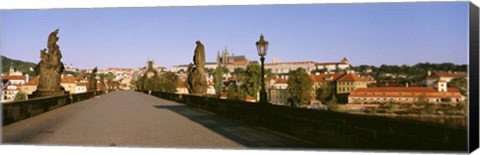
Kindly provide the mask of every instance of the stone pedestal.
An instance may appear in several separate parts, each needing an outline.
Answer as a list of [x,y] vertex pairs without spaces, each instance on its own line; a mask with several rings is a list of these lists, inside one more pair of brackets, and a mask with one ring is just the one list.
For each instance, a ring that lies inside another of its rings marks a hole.
[[63,89],[59,90],[38,90],[34,91],[31,95],[28,95],[28,97],[29,99],[34,98],[44,97],[53,96],[57,96],[67,94],[69,93],[67,92]]

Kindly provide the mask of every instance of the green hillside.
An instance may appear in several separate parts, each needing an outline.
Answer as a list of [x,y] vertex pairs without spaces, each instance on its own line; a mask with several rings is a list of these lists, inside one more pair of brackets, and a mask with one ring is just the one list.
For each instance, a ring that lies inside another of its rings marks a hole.
[[1,58],[2,66],[1,64],[2,74],[8,74],[9,69],[12,64],[14,68],[17,72],[17,70],[25,74],[30,74],[28,75],[34,76],[35,74],[35,72],[30,70],[30,68],[35,68],[36,64],[36,63],[20,61],[20,60],[11,59],[4,56],[1,56]]

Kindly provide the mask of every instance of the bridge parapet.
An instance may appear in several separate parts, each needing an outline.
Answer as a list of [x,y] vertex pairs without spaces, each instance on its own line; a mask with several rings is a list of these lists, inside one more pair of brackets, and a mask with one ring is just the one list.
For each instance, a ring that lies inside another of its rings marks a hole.
[[21,101],[7,102],[2,104],[3,114],[2,113],[3,119],[3,126],[4,126],[26,119],[46,112],[66,105],[82,101],[93,97],[99,95],[104,94],[104,91],[93,91],[89,92],[75,94],[68,94],[56,96],[38,98]]
[[446,151],[467,152],[467,128],[449,126],[426,122],[365,115],[344,113],[300,108],[293,108],[284,106],[272,105],[264,105],[255,103],[199,96],[175,94],[158,92],[150,92],[150,94],[157,97],[174,101],[213,112],[222,115],[269,128],[278,131],[315,142],[322,146],[332,146],[330,148],[359,149],[384,149],[397,150],[401,149],[412,150]]

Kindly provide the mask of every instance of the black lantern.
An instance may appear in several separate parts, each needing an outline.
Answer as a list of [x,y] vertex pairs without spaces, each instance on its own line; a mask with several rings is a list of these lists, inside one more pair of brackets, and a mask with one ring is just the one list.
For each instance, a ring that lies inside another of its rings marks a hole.
[[260,40],[256,42],[257,50],[260,57],[263,57],[267,55],[268,43],[269,45],[268,41],[265,41],[264,38],[263,34],[261,34],[260,39]]
[[263,33],[262,35],[261,33],[260,40],[256,42],[256,45],[258,53],[260,57],[261,63],[261,84],[260,99],[260,103],[265,104],[267,104],[267,94],[265,88],[265,81],[264,76],[265,78],[264,69],[264,63],[265,57],[267,53],[268,45],[269,44],[267,40],[266,42],[264,39]]

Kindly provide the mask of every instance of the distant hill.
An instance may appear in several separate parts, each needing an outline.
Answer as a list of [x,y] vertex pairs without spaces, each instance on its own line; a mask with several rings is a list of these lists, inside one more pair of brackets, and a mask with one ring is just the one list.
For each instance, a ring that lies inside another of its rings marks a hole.
[[30,68],[35,68],[36,64],[36,63],[29,62],[25,62],[20,60],[17,60],[5,57],[6,56],[1,56],[1,58],[2,66],[1,64],[2,74],[8,74],[9,69],[12,64],[14,68],[17,72],[17,70],[25,74],[30,74],[28,75],[34,76],[35,74],[35,72],[30,70]]

